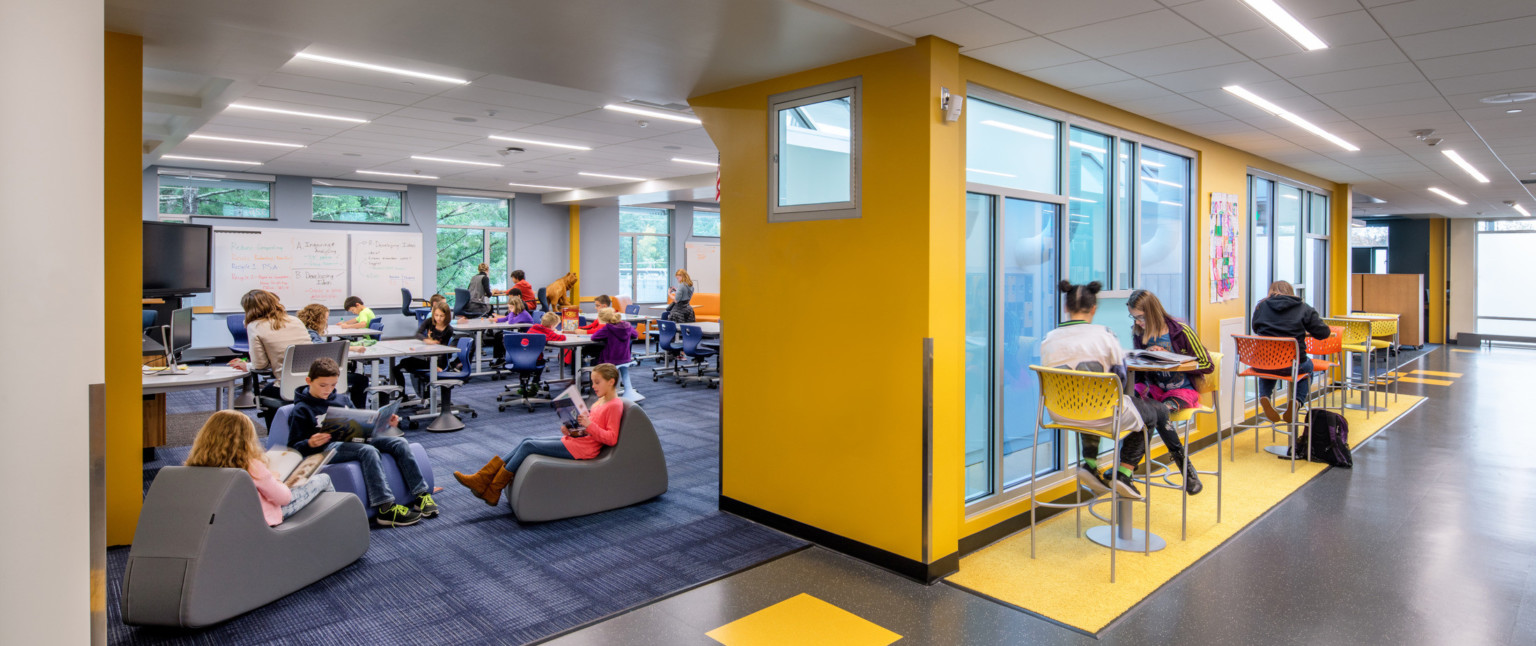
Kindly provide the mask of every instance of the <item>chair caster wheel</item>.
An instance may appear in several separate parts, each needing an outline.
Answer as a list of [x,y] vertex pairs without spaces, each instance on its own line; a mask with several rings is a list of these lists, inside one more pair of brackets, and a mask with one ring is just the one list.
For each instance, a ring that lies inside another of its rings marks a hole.
[[498,412],[504,412],[505,410],[505,408],[501,406],[498,406]]
[[474,413],[471,413],[472,418],[476,418],[478,417],[478,413],[476,412],[472,412]]

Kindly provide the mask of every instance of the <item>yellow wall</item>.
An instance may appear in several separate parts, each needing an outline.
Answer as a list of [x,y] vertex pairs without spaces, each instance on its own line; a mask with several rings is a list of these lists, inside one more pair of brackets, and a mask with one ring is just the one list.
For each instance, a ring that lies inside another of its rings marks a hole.
[[[569,271],[578,273],[578,284],[572,288],[572,303],[580,303],[580,239],[580,206],[572,204],[569,208]],[[554,295],[548,295],[553,303]]]
[[104,203],[105,273],[102,282],[104,317],[103,338],[106,366],[106,472],[107,544],[120,545],[131,543],[140,511],[143,489],[142,452],[142,414],[139,340],[133,330],[140,329],[142,263],[141,138],[142,118],[142,37],[108,32],[105,36],[105,86]]
[[1448,243],[1447,219],[1437,218],[1430,221],[1429,260],[1429,270],[1425,285],[1428,293],[1426,341],[1430,343],[1445,343],[1447,323],[1446,316],[1446,266]]

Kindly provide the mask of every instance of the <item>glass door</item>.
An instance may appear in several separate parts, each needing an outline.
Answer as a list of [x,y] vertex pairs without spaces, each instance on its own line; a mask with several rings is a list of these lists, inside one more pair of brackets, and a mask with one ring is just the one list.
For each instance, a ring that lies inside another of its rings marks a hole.
[[[1040,340],[1056,325],[1058,304],[1057,219],[1061,208],[1056,204],[1009,197],[1003,200],[1002,227],[997,251],[1002,281],[1000,330],[1002,351],[1001,375],[1003,488],[1059,468],[1056,433],[1042,434],[1033,447],[1039,392],[1036,374],[1029,367],[1040,362]],[[1039,473],[1030,474],[1031,448],[1039,452]]]

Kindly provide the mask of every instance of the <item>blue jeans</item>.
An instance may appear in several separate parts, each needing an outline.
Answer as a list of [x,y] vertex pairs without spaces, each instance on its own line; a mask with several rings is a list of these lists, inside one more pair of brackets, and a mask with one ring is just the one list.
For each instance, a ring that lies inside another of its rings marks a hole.
[[400,437],[374,437],[366,443],[346,442],[333,442],[327,447],[336,449],[337,453],[332,461],[336,463],[354,461],[360,463],[369,505],[375,508],[393,504],[395,501],[382,468],[381,453],[393,456],[410,495],[417,496],[428,493],[428,487],[416,463],[408,441]]
[[566,459],[574,459],[573,455],[565,447],[561,438],[525,438],[505,459],[504,470],[515,473],[526,458],[532,455],[541,455]]
[[292,496],[290,503],[281,507],[282,518],[286,519],[301,510],[316,498],[320,493],[331,492],[335,491],[333,484],[328,475],[323,473],[311,475],[304,483],[290,489]]
[[[1314,369],[1313,361],[1309,358],[1300,363],[1297,374],[1300,378],[1295,385],[1292,401],[1297,404],[1307,401],[1310,383],[1310,376]],[[1259,397],[1270,398],[1279,380],[1264,379],[1260,378],[1258,386]],[[1280,375],[1288,377],[1292,374],[1289,369],[1273,370],[1264,370],[1254,369],[1255,372]]]

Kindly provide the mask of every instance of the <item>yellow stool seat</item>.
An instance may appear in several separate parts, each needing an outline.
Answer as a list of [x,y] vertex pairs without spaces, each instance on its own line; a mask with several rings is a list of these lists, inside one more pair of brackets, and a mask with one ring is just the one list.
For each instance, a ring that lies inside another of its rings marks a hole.
[[1194,415],[1204,413],[1215,413],[1214,407],[1202,406],[1198,408],[1186,408],[1169,414],[1169,420],[1172,422],[1183,422],[1192,420]]

